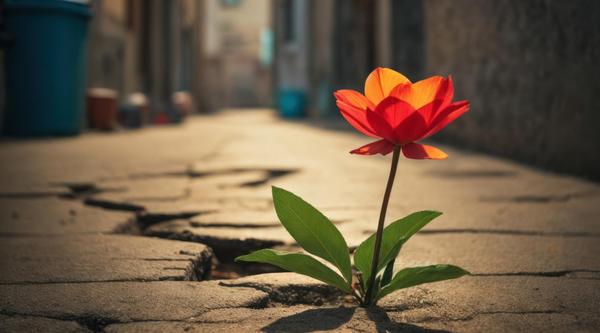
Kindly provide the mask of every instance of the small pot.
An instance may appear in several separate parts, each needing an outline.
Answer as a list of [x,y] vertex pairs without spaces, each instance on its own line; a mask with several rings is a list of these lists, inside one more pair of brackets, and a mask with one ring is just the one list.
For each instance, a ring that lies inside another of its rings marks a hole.
[[117,122],[118,104],[117,92],[114,90],[103,88],[92,88],[88,90],[87,97],[87,115],[90,128],[102,130],[114,130]]

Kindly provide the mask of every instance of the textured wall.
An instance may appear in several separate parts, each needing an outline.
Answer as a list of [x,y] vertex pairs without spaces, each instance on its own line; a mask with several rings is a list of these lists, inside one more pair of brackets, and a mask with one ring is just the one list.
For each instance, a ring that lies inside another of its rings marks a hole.
[[458,97],[471,99],[472,111],[447,129],[443,134],[445,138],[488,151],[535,164],[551,170],[574,173],[600,180],[600,1],[596,0],[526,0],[473,1],[469,0],[426,0],[424,4],[427,72],[452,74],[455,79]]

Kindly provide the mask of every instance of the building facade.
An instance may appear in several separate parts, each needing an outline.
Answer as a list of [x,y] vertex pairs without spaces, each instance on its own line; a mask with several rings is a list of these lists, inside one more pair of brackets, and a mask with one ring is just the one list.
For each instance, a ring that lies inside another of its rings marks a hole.
[[179,91],[189,91],[195,98],[200,94],[199,71],[198,60],[202,51],[200,41],[202,8],[201,3],[191,0],[97,0],[92,2],[94,16],[91,22],[88,65],[88,86],[115,89],[123,99],[132,93],[141,92],[148,97],[150,108],[156,112],[169,112],[172,94]]
[[[275,7],[276,43],[275,76],[278,90],[293,84],[307,96],[309,115],[325,116],[338,114],[331,93],[337,88],[361,89],[366,75],[377,66],[391,67],[416,80],[432,75],[453,75],[456,83],[456,98],[471,100],[471,111],[436,138],[460,143],[472,148],[513,158],[546,168],[600,179],[600,132],[594,124],[599,123],[600,65],[600,3],[594,0],[562,1],[535,0],[531,1],[407,0],[281,0]],[[298,46],[289,45],[286,30],[292,26]]]

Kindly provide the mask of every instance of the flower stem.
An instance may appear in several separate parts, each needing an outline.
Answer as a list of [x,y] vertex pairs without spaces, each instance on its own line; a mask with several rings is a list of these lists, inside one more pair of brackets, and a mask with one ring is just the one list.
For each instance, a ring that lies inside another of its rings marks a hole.
[[393,153],[392,162],[384,196],[381,208],[376,237],[371,268],[371,272],[369,277],[365,299],[366,305],[371,305],[373,294],[375,287],[375,283],[376,275],[378,271],[377,267],[379,264],[379,260],[385,219],[390,196],[394,181],[400,155],[401,146],[398,145],[394,147]]

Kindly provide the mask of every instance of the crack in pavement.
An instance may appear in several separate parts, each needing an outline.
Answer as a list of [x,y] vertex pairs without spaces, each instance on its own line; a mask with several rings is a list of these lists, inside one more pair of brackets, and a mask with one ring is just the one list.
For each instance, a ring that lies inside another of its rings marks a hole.
[[266,184],[275,179],[292,174],[296,173],[300,170],[296,169],[265,169],[267,175],[262,179],[254,181],[245,182],[237,185],[237,186],[242,187],[258,187]]
[[[107,210],[111,210],[135,213],[135,222],[144,229],[155,224],[180,219],[189,219],[201,215],[215,213],[215,210],[203,210],[185,211],[169,213],[152,212],[147,210],[145,206],[139,204],[135,204],[123,201],[115,201],[103,199],[91,198],[84,199],[83,203],[89,206],[102,208]],[[118,230],[123,228],[116,228]]]
[[279,223],[267,224],[245,223],[242,224],[238,223],[232,224],[234,223],[217,223],[190,221],[189,224],[192,227],[200,228],[204,227],[211,228],[223,228],[240,229],[251,228],[249,229],[271,228],[278,227],[282,225]]
[[145,210],[145,207],[135,204],[125,202],[121,202],[102,199],[92,198],[87,198],[83,200],[84,204],[89,206],[103,208],[103,209],[130,212],[140,212]]
[[85,198],[91,196],[103,193],[118,192],[125,192],[129,189],[125,187],[108,188],[100,187],[95,183],[93,182],[73,183],[68,182],[56,183],[50,185],[64,187],[68,188],[70,192],[66,194],[62,194],[57,197],[63,198],[74,199]]
[[205,214],[214,213],[210,210],[203,211],[199,210],[200,211],[193,211],[173,213],[160,213],[144,211],[138,212],[136,215],[136,221],[141,228],[145,229],[153,225],[164,222],[181,219],[189,219],[193,217]]
[[265,172],[266,174],[264,178],[254,181],[247,182],[235,185],[235,186],[246,187],[250,187],[263,185],[267,183],[271,180],[289,175],[299,172],[299,169],[291,168],[246,167],[242,168],[226,168],[202,171],[194,170],[191,167],[184,170],[157,172],[135,173],[122,177],[104,178],[100,181],[113,180],[143,180],[155,178],[184,178],[195,179],[215,176],[228,175],[232,175],[249,172]]
[[179,232],[161,231],[145,232],[146,236],[190,242],[201,243],[211,248],[219,260],[225,262],[233,262],[234,258],[260,249],[269,248],[285,245],[284,241],[274,240],[268,240],[253,238],[247,238],[243,239],[231,238],[227,239],[208,235],[202,235],[194,234],[188,231]]

